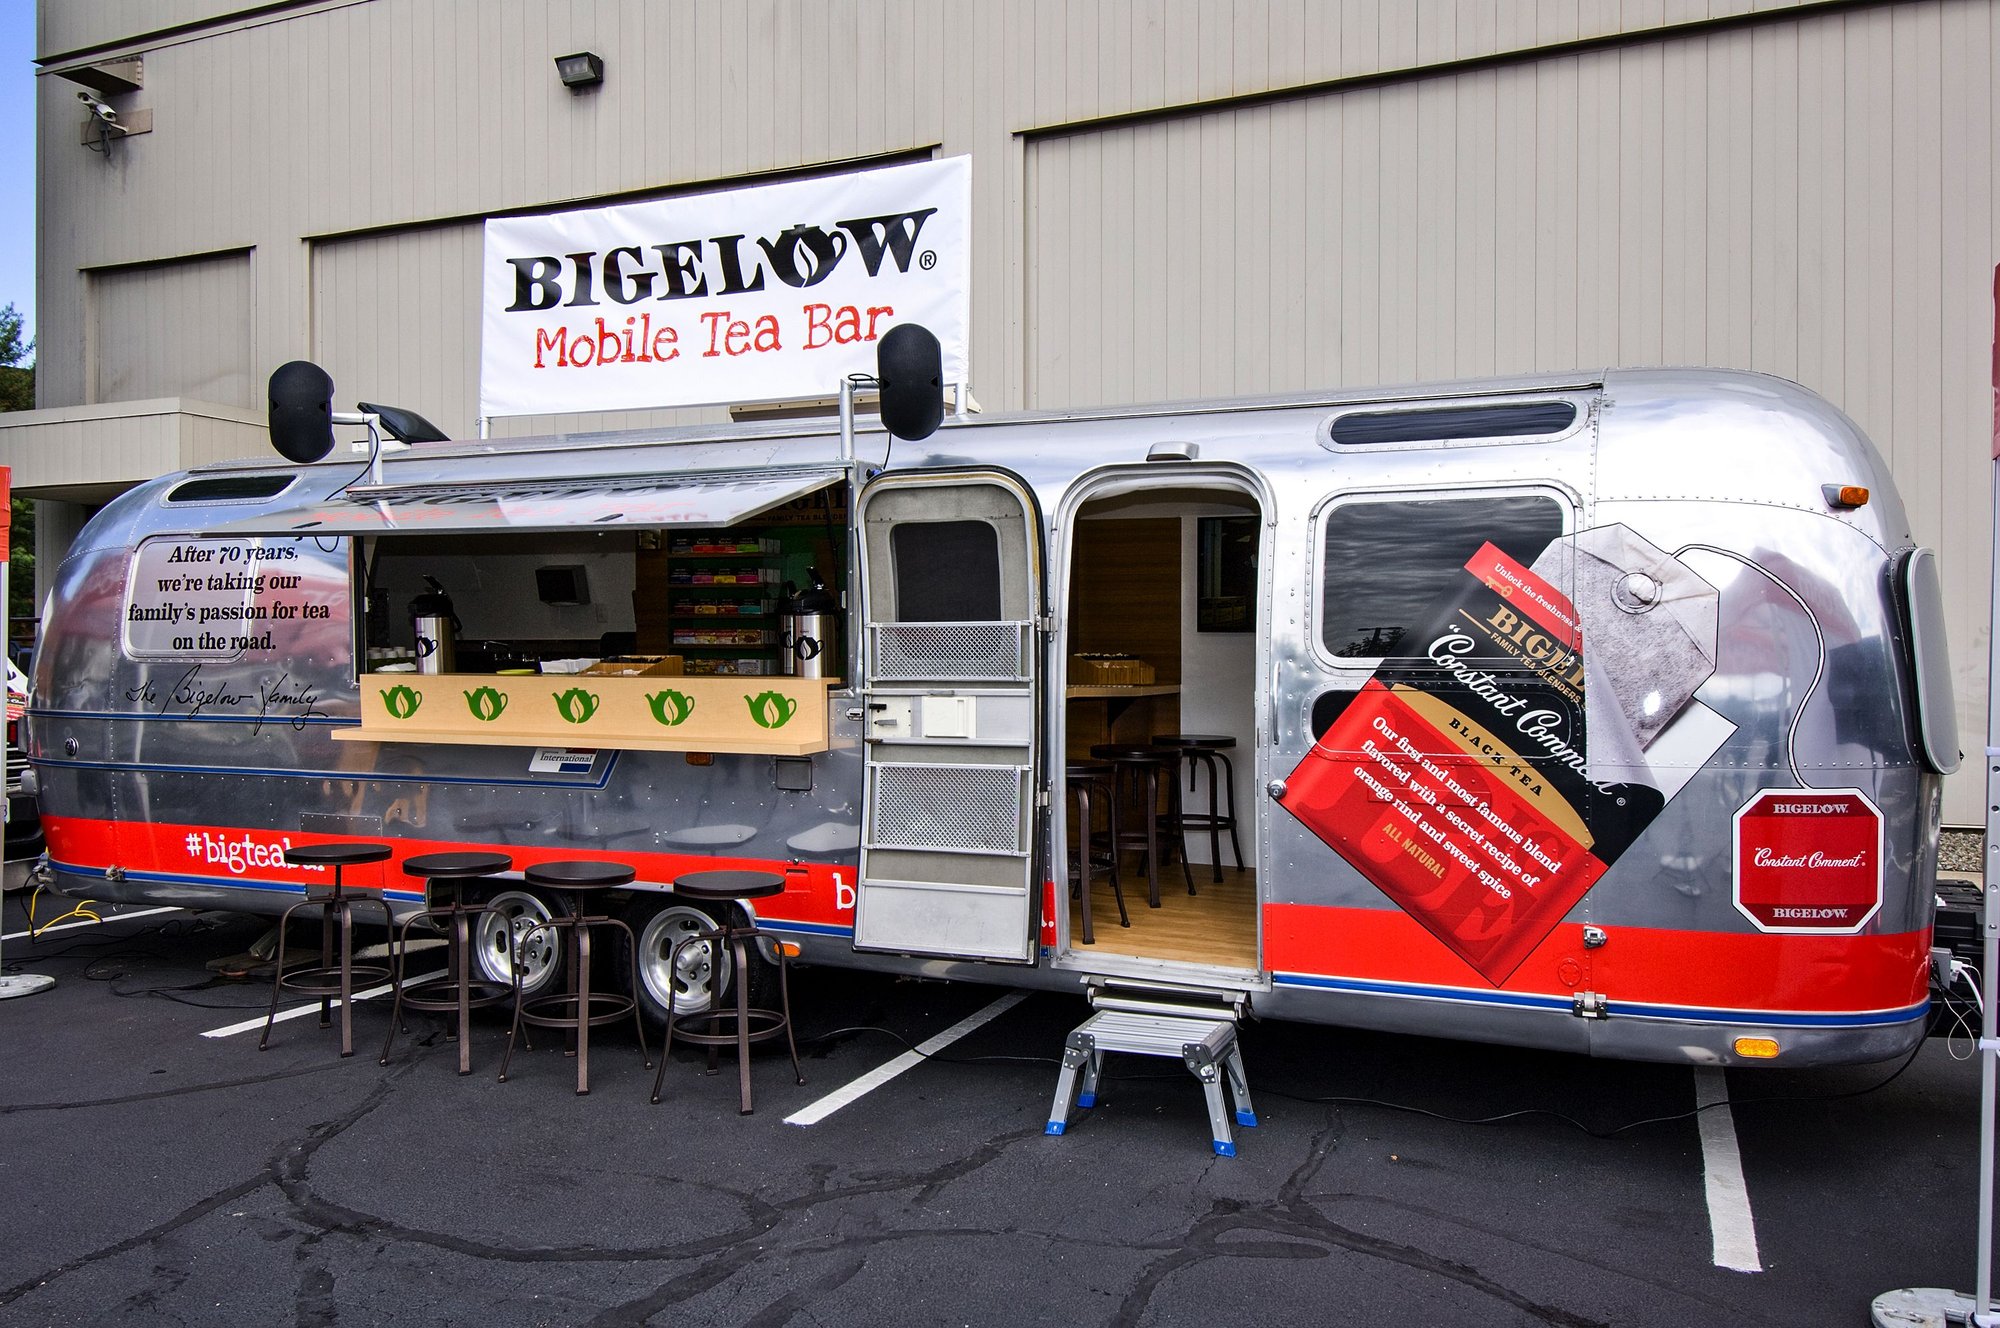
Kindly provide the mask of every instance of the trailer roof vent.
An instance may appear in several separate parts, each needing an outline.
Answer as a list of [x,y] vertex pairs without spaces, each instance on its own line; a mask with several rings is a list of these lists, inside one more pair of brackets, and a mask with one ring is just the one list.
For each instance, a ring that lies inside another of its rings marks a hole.
[[1375,407],[1335,416],[1328,425],[1330,443],[1340,446],[1368,446],[1390,444],[1418,444],[1475,440],[1489,441],[1546,438],[1567,432],[1576,422],[1579,413],[1575,402],[1564,400],[1524,402],[1500,402],[1394,410]]
[[198,503],[262,500],[278,496],[294,483],[295,476],[278,474],[215,477],[189,480],[178,485],[168,492],[164,501],[171,503]]

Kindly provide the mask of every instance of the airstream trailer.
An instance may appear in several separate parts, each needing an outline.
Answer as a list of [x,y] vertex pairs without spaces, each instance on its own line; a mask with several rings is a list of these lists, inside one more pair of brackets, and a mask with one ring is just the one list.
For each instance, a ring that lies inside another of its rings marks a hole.
[[[53,877],[71,895],[277,913],[315,877],[282,861],[286,845],[354,839],[392,843],[378,883],[405,907],[422,896],[397,865],[418,852],[491,847],[516,864],[592,856],[629,863],[642,1000],[698,1002],[730,980],[699,947],[673,948],[705,916],[670,890],[676,875],[710,865],[787,871],[788,889],[755,909],[807,962],[1048,988],[1154,990],[1242,1014],[1659,1060],[1793,1065],[1884,1060],[1925,1033],[1941,774],[1957,762],[1934,555],[1917,546],[1882,459],[1848,419],[1800,386],[1747,372],[1644,370],[1141,408],[951,418],[922,442],[803,421],[411,445],[378,458],[217,464],[136,487],[90,521],[54,579],[36,661],[29,741]],[[1161,838],[1073,892],[1082,827],[1067,772],[1095,749],[1194,735],[1208,758],[1169,757],[1149,803],[1125,802],[1126,839]],[[498,880],[480,954],[491,972],[548,981],[553,958],[515,952],[513,934],[554,906],[517,879]],[[451,624],[449,672],[416,624]]]

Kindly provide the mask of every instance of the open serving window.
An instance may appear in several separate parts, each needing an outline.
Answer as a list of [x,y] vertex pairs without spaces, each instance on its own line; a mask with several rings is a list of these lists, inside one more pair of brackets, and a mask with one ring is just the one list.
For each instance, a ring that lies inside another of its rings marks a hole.
[[336,735],[345,740],[803,754],[827,748],[827,691],[840,685],[846,654],[840,599],[846,576],[847,473],[839,467],[818,465],[747,472],[484,483],[360,487],[223,529],[225,535],[337,535],[352,538],[362,725]]

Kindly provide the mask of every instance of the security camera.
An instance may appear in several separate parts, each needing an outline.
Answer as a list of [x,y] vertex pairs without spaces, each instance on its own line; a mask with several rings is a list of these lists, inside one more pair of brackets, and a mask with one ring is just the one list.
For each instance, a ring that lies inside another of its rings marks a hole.
[[85,90],[79,90],[75,96],[97,117],[108,124],[116,125],[118,114],[113,108]]

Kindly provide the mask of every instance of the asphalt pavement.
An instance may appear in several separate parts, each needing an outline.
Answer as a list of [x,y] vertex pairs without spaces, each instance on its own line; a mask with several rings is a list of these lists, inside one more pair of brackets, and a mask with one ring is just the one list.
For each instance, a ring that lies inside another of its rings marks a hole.
[[[781,1043],[756,1052],[754,1116],[739,1116],[730,1064],[712,1078],[700,1053],[677,1047],[660,1105],[629,1029],[599,1030],[588,1097],[574,1094],[573,1065],[547,1035],[496,1083],[507,1021],[495,1010],[479,1021],[469,1077],[430,1016],[378,1066],[387,1002],[362,1003],[351,1060],[312,1016],[280,1022],[266,1053],[255,1044],[267,987],[216,977],[207,962],[243,951],[263,924],[226,915],[163,911],[22,938],[24,895],[6,896],[4,965],[57,978],[53,990],[0,1003],[0,1324],[899,1325],[903,1324],[1228,1325],[1867,1325],[1873,1297],[1894,1287],[1972,1285],[1979,1073],[1966,1044],[1933,1039],[1908,1065],[1726,1074],[1270,1022],[1246,1024],[1242,1036],[1258,1127],[1239,1131],[1234,1159],[1212,1153],[1200,1089],[1176,1061],[1114,1058],[1101,1100],[1059,1138],[1044,1135],[1064,1035],[1089,1013],[1080,998],[813,969],[795,973],[793,996],[808,1084],[794,1084]],[[786,1120],[980,1013],[987,1021],[809,1126]],[[1716,1134],[1735,1142],[1742,1212],[1717,1195]]]

